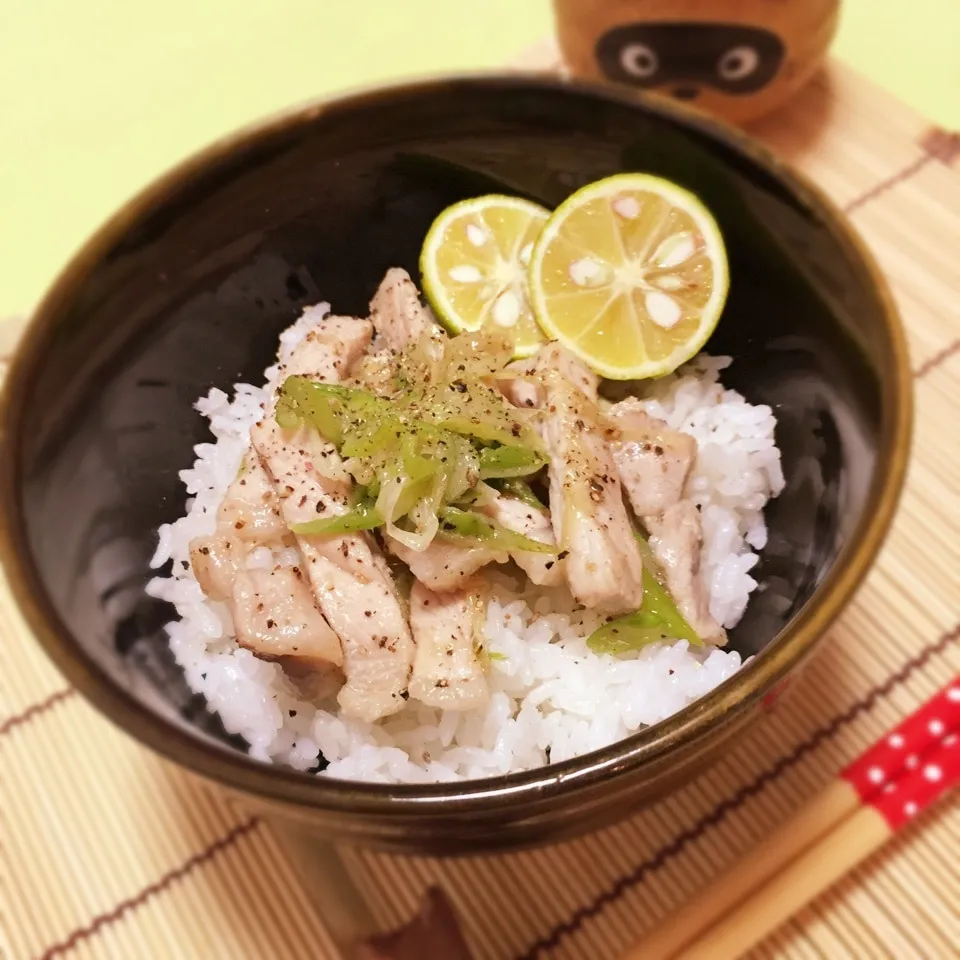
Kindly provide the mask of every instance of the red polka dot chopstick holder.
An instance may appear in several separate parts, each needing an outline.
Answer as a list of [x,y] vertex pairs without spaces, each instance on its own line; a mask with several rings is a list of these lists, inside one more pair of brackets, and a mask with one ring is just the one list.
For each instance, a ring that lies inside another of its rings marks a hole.
[[854,788],[861,803],[870,805],[886,819],[891,829],[895,830],[936,800],[943,792],[956,785],[960,776],[960,677],[940,692],[842,771],[841,777]]

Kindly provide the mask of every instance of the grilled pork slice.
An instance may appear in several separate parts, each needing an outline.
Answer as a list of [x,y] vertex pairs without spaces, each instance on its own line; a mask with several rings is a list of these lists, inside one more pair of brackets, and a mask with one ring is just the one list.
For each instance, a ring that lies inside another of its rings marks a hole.
[[662,515],[643,517],[644,523],[650,535],[650,546],[663,571],[667,588],[685,619],[703,641],[723,645],[726,641],[725,631],[710,614],[708,593],[700,577],[700,572],[703,534],[699,511],[690,500],[682,500],[668,508]]
[[609,436],[611,449],[619,471],[620,477],[634,511],[638,517],[660,514],[682,499],[685,485],[697,455],[697,442],[692,436],[672,429],[665,423],[648,415],[638,400],[630,399],[616,404],[606,411],[606,417],[614,430]]
[[409,690],[411,696],[429,706],[451,710],[469,710],[486,704],[489,696],[487,681],[477,652],[482,642],[482,626],[484,604],[480,591],[468,582],[461,590],[441,594],[432,591],[417,581],[411,590],[410,605],[411,626],[416,643],[416,650]]

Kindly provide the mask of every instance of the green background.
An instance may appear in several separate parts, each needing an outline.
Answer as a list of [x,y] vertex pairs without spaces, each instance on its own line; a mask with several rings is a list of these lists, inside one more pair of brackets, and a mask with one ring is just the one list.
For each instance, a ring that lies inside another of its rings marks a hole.
[[[551,31],[550,0],[163,0],[0,0],[0,317],[31,308],[55,272],[101,220],[154,175],[203,143],[266,112],[328,92],[398,76],[497,66]],[[941,125],[960,129],[960,0],[845,0],[835,53]]]

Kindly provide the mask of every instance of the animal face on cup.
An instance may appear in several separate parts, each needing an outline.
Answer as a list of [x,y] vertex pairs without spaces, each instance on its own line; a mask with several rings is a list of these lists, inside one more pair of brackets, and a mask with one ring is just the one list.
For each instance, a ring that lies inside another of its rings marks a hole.
[[735,123],[746,123],[784,104],[803,87],[823,63],[837,28],[840,0],[588,0],[553,0],[559,49],[572,77],[605,80],[635,89],[666,94],[706,112]]
[[775,79],[785,60],[785,45],[775,33],[760,27],[702,22],[621,24],[603,34],[596,43],[596,57],[604,76],[612,81],[667,93],[681,100],[696,101],[715,98],[738,98],[757,94]]

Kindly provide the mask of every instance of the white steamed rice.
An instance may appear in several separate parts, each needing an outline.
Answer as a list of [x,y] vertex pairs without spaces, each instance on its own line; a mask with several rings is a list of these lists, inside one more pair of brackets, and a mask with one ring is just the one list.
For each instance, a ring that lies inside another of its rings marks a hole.
[[[229,731],[244,737],[254,757],[304,770],[316,768],[320,754],[329,763],[322,775],[371,781],[424,783],[490,776],[528,769],[597,749],[671,715],[737,672],[742,662],[736,651],[691,649],[685,641],[651,646],[636,654],[617,657],[592,653],[584,640],[601,621],[588,611],[576,611],[567,592],[515,584],[505,572],[490,573],[495,597],[488,606],[486,629],[491,696],[487,707],[464,713],[434,709],[411,701],[397,714],[373,725],[340,717],[334,701],[327,710],[301,699],[278,665],[263,661],[236,645],[228,606],[207,600],[189,569],[189,541],[214,531],[217,508],[248,447],[250,427],[260,418],[263,404],[278,375],[277,366],[267,369],[265,387],[237,383],[233,398],[215,388],[195,406],[208,419],[215,442],[197,445],[195,464],[180,474],[191,497],[185,517],[161,527],[153,567],[172,561],[172,577],[152,580],[149,592],[175,605],[180,619],[168,625],[170,646],[192,689],[203,695]],[[699,450],[690,485],[691,498],[701,507],[704,535],[702,574],[714,618],[728,628],[740,620],[756,581],[749,575],[767,538],[762,508],[784,485],[774,434],[775,420],[770,407],[749,404],[738,392],[723,389],[718,376],[731,360],[701,356],[674,375],[652,384],[645,406],[650,414],[697,438]],[[330,309],[323,304],[307,309],[299,321],[281,335],[281,360]],[[256,550],[248,563],[273,563],[269,551]],[[297,563],[296,551],[289,551],[288,564]]]

